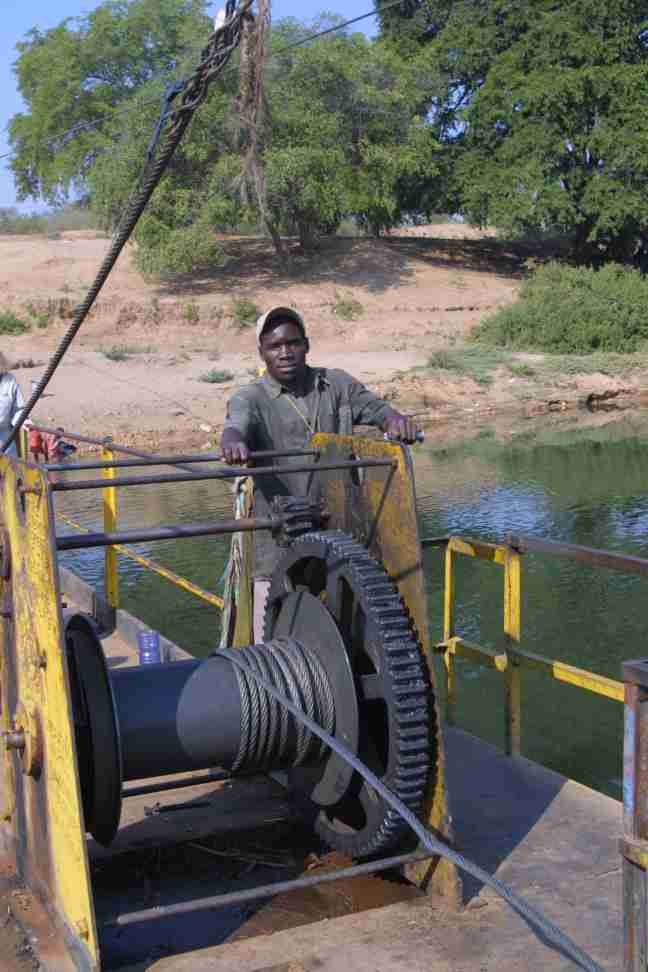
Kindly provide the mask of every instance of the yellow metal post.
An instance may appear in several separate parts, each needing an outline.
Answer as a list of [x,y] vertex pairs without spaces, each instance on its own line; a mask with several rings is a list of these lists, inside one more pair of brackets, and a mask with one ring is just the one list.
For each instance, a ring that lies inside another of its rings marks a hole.
[[52,505],[46,478],[40,469],[7,457],[0,457],[0,503],[3,525],[3,548],[12,555],[3,559],[1,589],[4,617],[0,626],[0,654],[2,658],[2,725],[20,733],[26,743],[19,753],[4,751],[0,767],[5,769],[9,758],[13,771],[0,777],[0,798],[3,814],[0,824],[0,854],[9,872],[32,892],[29,908],[40,942],[46,942],[47,969],[99,971],[100,961],[76,751],[75,734],[61,605]]
[[[446,548],[444,566],[444,599],[443,608],[444,642],[448,642],[453,636],[454,623],[453,610],[454,605],[453,574],[453,554],[452,547],[449,543]],[[454,669],[455,657],[453,651],[447,650],[444,653],[444,659],[446,686],[446,721],[448,725],[454,725],[455,689],[455,674]]]
[[[119,590],[117,553],[114,546],[105,547],[105,594],[108,605],[116,610],[119,606]],[[107,485],[102,489],[103,499],[103,519],[105,532],[115,532],[117,524],[117,494],[114,486]],[[111,462],[114,458],[114,453],[110,445],[111,440],[107,438],[102,450],[102,460]],[[115,478],[115,470],[113,466],[102,469],[103,478],[109,481]]]
[[505,557],[504,568],[504,631],[506,636],[509,661],[504,673],[505,679],[506,754],[510,756],[519,756],[521,752],[521,700],[520,667],[514,650],[519,647],[521,628],[521,574],[520,555],[512,550],[508,550]]
[[23,424],[18,433],[16,447],[18,457],[26,461],[29,459],[29,433],[27,428]]

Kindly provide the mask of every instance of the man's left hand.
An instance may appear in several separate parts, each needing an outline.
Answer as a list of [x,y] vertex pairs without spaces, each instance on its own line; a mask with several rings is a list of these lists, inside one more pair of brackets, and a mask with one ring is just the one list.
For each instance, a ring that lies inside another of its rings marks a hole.
[[420,431],[420,426],[413,419],[393,410],[387,417],[383,426],[383,430],[391,439],[409,444],[413,444],[417,439],[417,435]]

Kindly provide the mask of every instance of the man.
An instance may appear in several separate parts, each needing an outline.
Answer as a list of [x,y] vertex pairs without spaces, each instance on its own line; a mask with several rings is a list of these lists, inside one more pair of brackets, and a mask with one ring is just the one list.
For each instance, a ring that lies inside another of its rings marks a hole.
[[[304,449],[315,432],[351,434],[355,424],[379,426],[392,439],[408,443],[415,442],[419,428],[411,419],[395,410],[342,370],[309,367],[305,361],[310,348],[302,317],[290,308],[274,307],[259,318],[256,330],[258,349],[266,370],[264,375],[236,392],[228,403],[226,422],[221,440],[222,456],[228,464],[246,464],[250,452],[272,450],[282,451]],[[254,535],[254,635],[256,643],[262,640],[264,612],[270,578],[281,552],[270,533],[260,532]],[[254,501],[255,515],[266,516],[274,496],[303,496],[307,494],[310,476],[307,472],[282,476],[260,476],[255,481]],[[304,462],[304,457],[288,457],[279,461],[285,465]]]

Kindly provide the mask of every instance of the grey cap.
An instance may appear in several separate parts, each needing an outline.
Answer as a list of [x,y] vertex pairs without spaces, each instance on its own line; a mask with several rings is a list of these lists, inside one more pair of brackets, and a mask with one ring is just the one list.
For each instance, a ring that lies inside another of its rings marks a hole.
[[286,320],[295,323],[300,329],[305,337],[305,325],[303,319],[299,313],[293,309],[288,307],[278,306],[270,309],[264,313],[258,318],[256,326],[256,335],[258,347],[260,345],[261,337],[266,327],[274,322],[278,320]]

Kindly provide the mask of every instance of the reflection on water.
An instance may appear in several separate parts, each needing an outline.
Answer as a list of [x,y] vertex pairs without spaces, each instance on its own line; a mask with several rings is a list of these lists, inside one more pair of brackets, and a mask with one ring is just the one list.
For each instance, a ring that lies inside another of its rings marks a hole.
[[[456,534],[500,541],[511,531],[648,556],[648,421],[616,421],[604,427],[543,431],[502,441],[487,431],[469,442],[419,455],[417,478],[424,534]],[[622,660],[645,654],[646,580],[539,555],[526,554],[522,566],[522,644],[524,648],[620,679]],[[540,673],[522,670],[522,753],[614,796],[620,797],[622,705],[553,681]],[[502,644],[502,569],[466,558],[457,558],[457,630],[465,637],[495,647]],[[462,661],[458,662],[458,723],[503,747],[503,676]],[[442,554],[433,549],[425,555],[434,637],[441,636]]]
[[[498,541],[509,530],[648,556],[648,419],[631,418],[590,428],[545,426],[511,436],[485,430],[476,438],[447,447],[423,446],[415,454],[423,535],[457,534]],[[522,647],[618,678],[623,659],[644,655],[646,617],[644,579],[536,555],[523,556]],[[622,705],[555,682],[539,673],[523,671],[522,745],[524,754],[615,796],[620,796]],[[195,654],[204,654],[218,642],[220,613],[129,561],[119,558],[123,606]],[[119,491],[119,526],[152,525],[231,514],[230,486],[214,481],[173,486],[127,488]],[[460,634],[494,647],[502,642],[502,572],[491,564],[458,558],[456,624]],[[458,723],[503,746],[503,680],[500,674],[458,661]],[[138,544],[137,549],[211,590],[218,590],[230,546],[227,537]],[[56,494],[56,506],[88,527],[100,528],[100,495],[92,492]],[[434,638],[441,635],[442,554],[433,549],[426,553],[430,613]],[[103,550],[64,554],[63,561],[99,587],[103,576]]]

